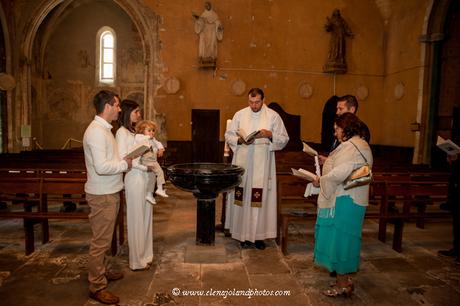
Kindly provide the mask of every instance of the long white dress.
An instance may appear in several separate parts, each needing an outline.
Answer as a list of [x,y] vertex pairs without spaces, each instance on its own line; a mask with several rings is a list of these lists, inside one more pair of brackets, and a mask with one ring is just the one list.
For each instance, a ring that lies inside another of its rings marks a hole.
[[[147,171],[147,167],[140,164],[139,158],[133,159],[133,166],[131,170],[127,172],[124,179],[127,210],[127,225],[129,252],[129,267],[133,270],[145,268],[153,260],[152,205],[146,201],[147,183],[148,176]],[[118,150],[121,157],[125,156],[134,145],[134,134],[129,131],[126,128],[122,127],[117,130],[116,137],[118,145]]]
[[[248,107],[237,112],[234,116],[230,125],[225,134],[226,141],[234,153],[232,163],[243,167],[245,172],[242,178],[242,183],[238,186],[235,200],[235,191],[229,192],[226,213],[225,228],[229,229],[233,238],[242,241],[249,241],[262,240],[276,237],[277,212],[275,151],[283,149],[289,140],[288,135],[281,117],[274,111],[263,105],[261,110],[255,113]],[[238,137],[236,132],[239,128],[243,128],[247,134],[260,129],[270,130],[273,134],[271,141],[265,138],[257,139],[250,145],[237,145]]]

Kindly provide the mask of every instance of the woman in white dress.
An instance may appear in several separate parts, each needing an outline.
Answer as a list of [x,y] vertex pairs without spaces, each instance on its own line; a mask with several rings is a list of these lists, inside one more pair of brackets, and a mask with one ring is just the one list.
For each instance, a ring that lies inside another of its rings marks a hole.
[[[124,179],[127,210],[127,223],[129,254],[129,266],[132,271],[140,271],[149,269],[153,259],[152,210],[152,206],[146,202],[147,185],[148,177],[147,172],[153,170],[148,167],[140,164],[139,158],[133,159],[133,166],[131,170],[127,172]],[[141,111],[139,105],[135,101],[129,100],[123,100],[121,104],[121,114],[119,117],[120,128],[116,131],[116,137],[119,153],[121,157],[125,156],[133,147],[135,138],[135,123],[141,120]]]

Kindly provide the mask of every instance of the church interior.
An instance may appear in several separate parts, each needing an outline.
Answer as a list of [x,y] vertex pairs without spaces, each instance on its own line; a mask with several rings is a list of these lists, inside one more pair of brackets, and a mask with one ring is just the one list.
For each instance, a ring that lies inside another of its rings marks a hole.
[[[123,280],[108,285],[120,298],[120,305],[456,305],[460,299],[460,266],[454,258],[438,256],[436,251],[452,247],[452,217],[445,208],[450,171],[445,152],[436,146],[440,136],[460,144],[460,83],[460,0],[341,0],[319,1],[277,0],[109,0],[0,0],[0,295],[3,305],[96,305],[87,295],[87,256],[91,234],[84,192],[86,173],[82,143],[85,130],[95,116],[92,98],[101,90],[110,90],[141,105],[143,118],[157,123],[156,138],[167,148],[159,162],[164,169],[180,163],[229,163],[224,136],[229,119],[248,104],[248,90],[257,87],[265,92],[264,103],[281,115],[291,140],[284,149],[276,152],[278,238],[267,241],[267,249],[243,248],[223,231],[226,193],[220,193],[215,201],[216,242],[209,255],[193,249],[197,224],[196,197],[167,181],[168,198],[160,198],[153,209],[153,238],[154,260],[149,271],[135,272],[129,270],[125,206],[120,212],[112,246],[113,261],[126,273]],[[324,136],[325,114],[330,97],[352,95],[360,102],[356,115],[367,124],[371,134],[370,145],[374,159],[374,177],[362,235],[361,263],[352,299],[322,297],[321,291],[332,280],[327,272],[313,265],[316,200],[303,197],[306,183],[290,174],[290,168],[314,169],[313,159],[302,151],[302,140],[321,152],[329,148]],[[289,291],[285,296],[188,295],[178,290],[234,290]],[[209,15],[210,28],[197,22]],[[119,126],[114,122],[113,134]]]

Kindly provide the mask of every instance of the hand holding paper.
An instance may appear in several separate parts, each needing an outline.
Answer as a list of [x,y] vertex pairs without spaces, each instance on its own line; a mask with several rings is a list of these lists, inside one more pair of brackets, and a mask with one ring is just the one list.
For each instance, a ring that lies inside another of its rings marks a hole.
[[437,139],[437,146],[444,151],[449,155],[455,155],[460,154],[460,147],[449,139],[443,139],[442,137],[438,136]]
[[311,156],[313,156],[315,160],[315,164],[316,174],[317,176],[321,176],[321,173],[319,159],[318,152],[309,146],[306,142],[302,141],[303,145],[303,150],[301,150]]
[[301,178],[305,179],[309,181],[313,181],[315,180],[317,176],[313,173],[307,170],[301,168],[297,169],[291,168],[292,174]]

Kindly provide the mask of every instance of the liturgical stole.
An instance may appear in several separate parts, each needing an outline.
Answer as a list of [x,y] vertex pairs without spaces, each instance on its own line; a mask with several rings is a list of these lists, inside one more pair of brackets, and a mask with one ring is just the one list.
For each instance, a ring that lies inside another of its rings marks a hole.
[[[252,166],[252,178],[248,177],[243,181],[241,185],[235,188],[235,205],[242,206],[244,196],[247,192],[251,192],[251,207],[262,207],[262,202],[264,179],[265,175],[269,175],[269,173],[266,174],[267,166],[270,162],[269,155],[269,142],[267,138],[254,139],[256,140],[252,144],[248,145],[243,144],[238,146],[238,149],[235,164],[247,168]],[[267,108],[264,104],[259,112],[260,113],[253,113],[249,107],[245,109],[245,113],[241,117],[239,127],[249,134],[257,130],[269,128],[269,121]],[[251,190],[246,190],[248,186],[252,186]],[[252,184],[248,182],[252,180]],[[256,123],[253,121],[259,121]]]

